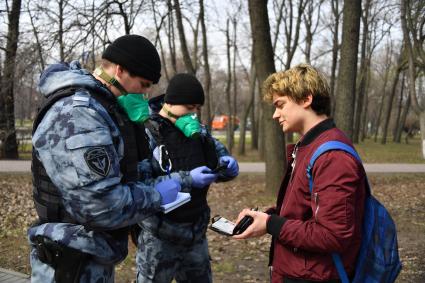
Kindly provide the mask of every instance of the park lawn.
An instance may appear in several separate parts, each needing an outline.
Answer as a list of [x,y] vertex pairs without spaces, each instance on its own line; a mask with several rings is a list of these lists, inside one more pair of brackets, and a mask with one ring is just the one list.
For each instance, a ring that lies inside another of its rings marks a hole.
[[369,163],[425,163],[422,153],[421,142],[419,135],[416,138],[410,139],[408,144],[404,143],[399,143],[389,142],[384,145],[379,142],[374,142],[373,139],[368,139],[361,143],[355,145],[358,151],[364,162]]
[[[410,138],[408,145],[404,141],[401,143],[395,143],[391,141],[384,145],[379,142],[374,142],[373,139],[369,139],[354,145],[362,158],[363,162],[368,163],[424,163],[425,161],[422,154],[421,141],[419,135],[411,140]],[[261,160],[258,151],[251,149],[251,138],[247,139],[246,153],[243,155],[238,154],[238,144],[239,138],[236,136],[236,145],[233,151],[233,155],[237,158],[239,162],[261,162]],[[221,135],[219,140],[226,145],[226,138]]]
[[[374,194],[390,211],[397,225],[400,255],[403,262],[403,269],[397,281],[398,283],[407,282],[419,283],[425,282],[425,213],[425,191],[423,187],[425,180],[425,174],[370,174],[370,180]],[[28,274],[30,270],[28,257],[29,249],[26,237],[26,229],[35,218],[35,214],[31,198],[32,187],[30,174],[0,174],[0,267],[10,269]],[[209,240],[214,282],[267,282],[268,275],[267,266],[270,237],[266,236],[245,241],[236,241],[208,230],[207,235]],[[233,181],[225,183],[215,184],[211,187],[208,197],[213,215],[218,214],[234,220],[241,208],[258,206],[260,210],[274,204],[274,194],[264,190],[264,176],[260,174],[243,174]],[[135,277],[136,272],[134,259],[135,249],[134,244],[129,244],[129,256],[116,269],[116,282],[131,282]]]

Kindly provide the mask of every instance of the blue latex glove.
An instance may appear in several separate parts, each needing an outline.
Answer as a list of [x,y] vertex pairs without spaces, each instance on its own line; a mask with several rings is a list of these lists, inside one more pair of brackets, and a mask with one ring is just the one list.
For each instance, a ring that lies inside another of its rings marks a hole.
[[218,175],[219,174],[215,174],[211,173],[211,169],[206,166],[202,166],[194,169],[190,171],[190,175],[192,178],[192,187],[197,188],[201,188],[205,187],[209,185],[217,179]]
[[176,200],[178,192],[181,190],[181,186],[179,182],[173,179],[167,179],[156,184],[155,189],[160,193],[162,198],[161,201],[161,205],[167,204],[172,202]]
[[219,158],[219,161],[220,165],[223,164],[227,164],[227,168],[224,173],[226,176],[231,177],[235,177],[238,175],[239,171],[238,163],[237,162],[233,157],[229,156],[223,156]]

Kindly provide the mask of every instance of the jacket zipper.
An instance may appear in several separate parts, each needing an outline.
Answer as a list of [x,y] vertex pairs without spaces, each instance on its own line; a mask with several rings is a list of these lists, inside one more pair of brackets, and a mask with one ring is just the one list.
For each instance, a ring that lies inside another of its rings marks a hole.
[[[290,179],[288,183],[288,187],[290,187],[290,191],[291,190],[288,195],[292,192],[292,181],[295,167],[296,163],[296,157],[298,149],[298,146],[299,142],[296,143],[291,155],[293,159],[292,163],[291,164],[291,168],[292,166],[291,172]],[[282,211],[286,208],[287,204],[287,202],[285,202],[282,204],[281,211]]]
[[292,183],[293,176],[294,170],[295,172],[296,161],[296,157],[298,149],[298,143],[296,143],[291,155],[293,159],[293,160],[291,164],[292,169],[291,171],[290,182],[288,183]]
[[318,193],[314,193],[314,201],[316,205],[316,208],[314,214],[315,222],[318,222],[317,216],[319,209],[319,197]]

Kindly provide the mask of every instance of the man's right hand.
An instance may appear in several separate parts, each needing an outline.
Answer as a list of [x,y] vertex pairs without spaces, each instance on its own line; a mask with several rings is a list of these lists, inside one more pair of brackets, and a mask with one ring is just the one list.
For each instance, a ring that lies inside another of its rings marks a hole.
[[173,179],[167,179],[156,184],[155,188],[161,195],[161,205],[164,205],[172,202],[176,200],[178,192],[181,190],[181,184],[177,181]]
[[209,185],[217,179],[218,175],[218,174],[211,173],[211,169],[206,166],[202,166],[194,169],[190,171],[190,175],[192,178],[192,187],[197,188],[203,188]]

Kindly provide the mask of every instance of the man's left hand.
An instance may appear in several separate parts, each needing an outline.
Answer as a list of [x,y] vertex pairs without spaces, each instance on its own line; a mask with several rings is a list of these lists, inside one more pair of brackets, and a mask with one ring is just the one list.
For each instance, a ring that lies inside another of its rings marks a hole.
[[237,160],[230,156],[221,156],[219,160],[219,164],[227,164],[227,168],[224,173],[226,175],[229,177],[235,177],[238,175],[239,171]]

